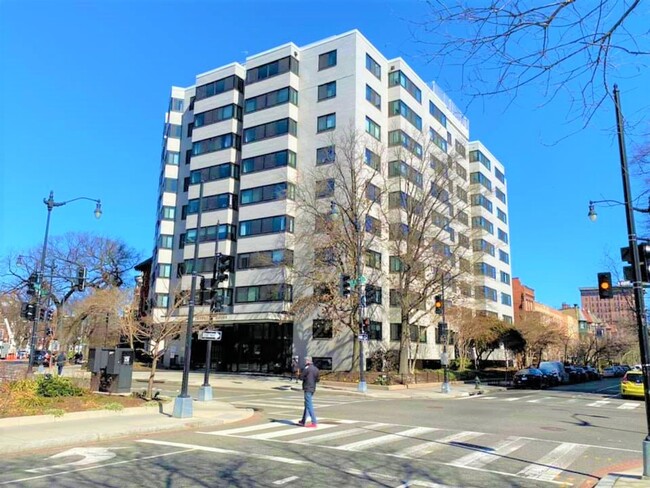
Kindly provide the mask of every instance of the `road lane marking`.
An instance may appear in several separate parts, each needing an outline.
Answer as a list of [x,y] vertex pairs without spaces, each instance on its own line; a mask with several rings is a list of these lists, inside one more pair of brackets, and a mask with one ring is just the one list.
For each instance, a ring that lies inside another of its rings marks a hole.
[[[374,479],[383,479],[387,480],[400,481],[400,478],[382,473],[376,473],[364,471],[352,468],[347,469],[343,469],[343,472],[355,476],[359,476],[366,480],[370,481]],[[426,488],[457,488],[450,485],[446,485],[433,482],[417,480],[409,480],[405,482],[403,482],[395,488],[409,487],[416,486]],[[470,486],[465,488],[471,488]]]
[[142,443],[183,448],[201,451],[223,454],[229,454],[242,457],[247,457],[264,460],[278,462],[286,464],[306,464],[306,461],[278,456],[265,455],[233,450],[197,445],[191,444],[157,440],[153,439],[141,439],[135,441]]
[[362,428],[356,428],[340,431],[330,432],[325,434],[312,436],[295,440],[290,442],[298,444],[308,444],[326,440],[336,439],[358,435],[367,434],[369,430],[377,429],[385,426],[388,424],[380,423],[365,426]]
[[[475,398],[486,400],[490,400],[497,399],[497,397],[493,396],[480,396],[476,397],[475,395],[474,399]],[[468,398],[472,398],[473,397],[468,397]]]
[[592,407],[596,407],[596,408],[600,407],[605,406],[611,403],[610,401],[606,400],[600,400],[587,404],[587,406]]
[[502,442],[491,450],[489,451],[479,451],[469,454],[451,462],[451,465],[463,467],[468,466],[476,468],[481,468],[490,463],[498,460],[504,457],[526,445],[530,441],[518,437],[514,437]]
[[412,457],[419,458],[431,453],[444,447],[449,447],[452,442],[460,442],[475,438],[483,435],[482,433],[466,431],[464,431],[441,438],[435,441],[424,442],[401,450],[389,455],[397,457],[411,458]]
[[[288,436],[293,435],[298,435],[304,433],[303,427],[298,426],[294,425],[289,425],[283,429],[278,431],[262,433],[243,437],[250,439],[263,440],[276,438]],[[321,430],[334,427],[336,426],[333,424],[329,424],[319,423],[318,426],[318,430]]]
[[337,450],[352,451],[357,451],[367,449],[382,444],[386,444],[402,440],[434,431],[437,429],[424,427],[418,427],[394,433],[380,436],[352,443],[336,447]]
[[629,410],[638,408],[640,404],[638,403],[634,403],[626,402],[617,407],[619,409],[625,409]]
[[518,476],[544,481],[552,481],[580,456],[586,449],[586,447],[578,444],[568,443],[563,443],[541,458],[537,461],[529,465],[517,473]]
[[539,403],[545,400],[552,399],[554,398],[552,397],[544,396],[544,397],[531,400],[527,400],[527,403]]
[[274,485],[283,485],[299,479],[299,477],[297,476],[291,476],[286,478],[278,480],[273,482]]
[[519,400],[523,398],[524,397],[510,397],[512,398],[507,398],[502,400],[505,401],[510,402]]
[[275,422],[269,422],[271,423],[258,424],[251,426],[232,429],[223,430],[206,432],[197,432],[201,434],[216,435],[231,435],[243,433],[248,432],[253,432],[257,430],[263,430],[272,428],[276,428],[283,425],[288,425],[283,423]]

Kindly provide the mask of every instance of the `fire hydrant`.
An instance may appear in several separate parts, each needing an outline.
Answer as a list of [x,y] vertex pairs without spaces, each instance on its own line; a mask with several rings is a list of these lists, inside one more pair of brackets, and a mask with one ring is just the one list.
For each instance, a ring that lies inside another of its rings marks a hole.
[[477,390],[481,388],[481,382],[479,377],[477,375],[475,378],[475,389],[477,389]]

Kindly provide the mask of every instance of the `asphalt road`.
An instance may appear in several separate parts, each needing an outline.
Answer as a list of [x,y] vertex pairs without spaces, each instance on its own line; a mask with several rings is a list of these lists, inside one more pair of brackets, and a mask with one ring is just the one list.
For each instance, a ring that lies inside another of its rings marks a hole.
[[[78,447],[77,452],[61,449],[8,458],[4,456],[0,473],[0,486],[52,487],[125,487],[130,486],[201,487],[409,487],[507,487],[590,486],[610,470],[634,467],[640,463],[645,417],[642,402],[617,398],[618,380],[607,380],[551,390],[509,390],[481,396],[452,399],[375,399],[352,393],[337,393],[321,389],[316,396],[319,429],[306,429],[293,424],[302,412],[302,394],[298,391],[219,390],[214,397],[259,410],[251,420],[201,432],[188,430]],[[97,463],[84,464],[84,456]]]

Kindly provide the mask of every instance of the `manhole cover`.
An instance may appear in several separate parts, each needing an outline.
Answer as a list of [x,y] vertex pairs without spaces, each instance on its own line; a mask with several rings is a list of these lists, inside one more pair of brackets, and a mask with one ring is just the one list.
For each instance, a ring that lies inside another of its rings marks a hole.
[[562,432],[568,430],[563,428],[550,426],[543,426],[539,428],[542,430],[543,430],[555,432]]

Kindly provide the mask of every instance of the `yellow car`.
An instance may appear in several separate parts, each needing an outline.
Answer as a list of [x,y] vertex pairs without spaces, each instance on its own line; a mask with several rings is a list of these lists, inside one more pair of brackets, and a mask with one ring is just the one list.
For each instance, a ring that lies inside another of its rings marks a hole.
[[644,398],[644,394],[643,375],[641,371],[633,370],[629,370],[624,376],[621,381],[620,388],[621,397],[635,397]]

